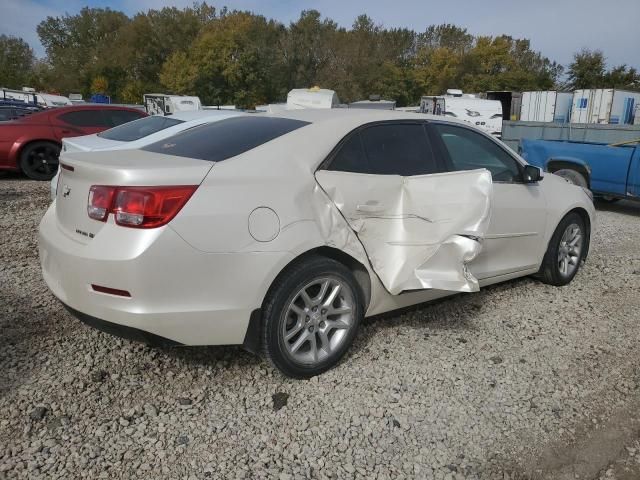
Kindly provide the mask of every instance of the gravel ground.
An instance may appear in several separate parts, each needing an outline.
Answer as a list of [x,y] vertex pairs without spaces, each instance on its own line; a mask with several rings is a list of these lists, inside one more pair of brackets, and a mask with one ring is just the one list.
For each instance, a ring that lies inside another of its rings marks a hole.
[[589,261],[569,287],[553,288],[528,278],[367,321],[348,358],[332,371],[308,381],[287,380],[261,360],[234,347],[154,349],[94,331],[69,316],[48,291],[41,278],[37,255],[36,227],[48,204],[48,185],[7,176],[0,179],[0,478],[170,478],[387,478],[490,479],[585,478],[606,480],[640,478],[640,355],[640,206],[622,203],[600,211]]

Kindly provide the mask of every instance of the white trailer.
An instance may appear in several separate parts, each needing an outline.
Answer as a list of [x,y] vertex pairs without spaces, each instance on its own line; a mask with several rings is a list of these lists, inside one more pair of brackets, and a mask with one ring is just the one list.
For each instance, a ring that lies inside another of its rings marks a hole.
[[335,91],[327,89],[322,89],[317,87],[306,89],[293,89],[287,94],[286,110],[302,109],[306,109],[310,108],[315,109],[324,109],[337,108],[339,105],[339,100]]
[[421,113],[454,117],[474,125],[497,137],[501,137],[503,116],[501,102],[497,100],[489,100],[477,98],[473,96],[461,96],[457,95],[453,96],[446,95],[444,96],[425,96],[421,97],[420,110]]
[[570,119],[573,97],[573,93],[568,92],[548,91],[530,91],[522,93],[522,98],[520,117],[521,121],[568,123]]
[[633,124],[635,106],[640,103],[640,92],[635,92],[613,89],[583,89],[575,91],[573,101],[571,117],[571,123],[621,124]]
[[198,96],[185,96],[161,94],[143,94],[143,102],[146,112],[150,115],[170,115],[179,111],[185,111],[202,110],[202,105]]

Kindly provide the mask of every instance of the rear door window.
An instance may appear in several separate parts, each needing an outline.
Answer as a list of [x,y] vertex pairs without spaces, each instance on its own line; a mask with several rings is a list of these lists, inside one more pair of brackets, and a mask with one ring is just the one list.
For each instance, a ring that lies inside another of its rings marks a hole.
[[369,173],[370,169],[363,148],[361,138],[359,132],[355,132],[348,137],[341,146],[339,150],[332,159],[330,169],[334,171],[340,171],[358,173]]
[[236,156],[299,128],[306,126],[308,122],[286,118],[253,116],[240,116],[192,128],[167,139],[152,144],[142,149],[152,152],[217,162]]
[[104,117],[101,110],[80,110],[76,111],[68,112],[58,116],[62,121],[70,125],[80,127],[108,127],[112,126]]
[[427,137],[424,125],[420,123],[409,124],[401,123],[393,123],[370,126],[364,129],[361,133],[364,149],[369,163],[370,173],[381,175],[389,175],[412,176],[435,173],[439,171]]
[[184,122],[175,118],[160,116],[149,116],[123,124],[100,133],[97,136],[111,140],[126,142],[134,141]]
[[124,110],[111,109],[107,110],[104,110],[103,114],[104,114],[106,118],[108,123],[112,126],[118,126],[141,118],[147,116],[142,111],[138,112],[130,110]]

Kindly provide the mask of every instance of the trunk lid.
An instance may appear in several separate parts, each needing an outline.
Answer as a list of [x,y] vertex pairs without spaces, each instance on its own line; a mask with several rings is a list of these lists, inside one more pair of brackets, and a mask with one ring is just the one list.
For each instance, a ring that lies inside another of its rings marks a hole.
[[64,138],[62,142],[62,151],[68,153],[89,151],[109,149],[121,146],[124,142],[116,141],[102,138],[95,134],[90,135],[86,135],[75,137]]
[[[62,160],[56,198],[56,214],[59,226],[68,236],[82,243],[89,243],[100,231],[106,223],[92,219],[88,216],[87,207],[89,191],[92,185],[123,186],[144,186],[199,185],[213,166],[213,162],[159,154],[137,150],[119,150],[119,151],[76,153],[66,154]],[[113,223],[113,215],[109,215],[107,223]]]

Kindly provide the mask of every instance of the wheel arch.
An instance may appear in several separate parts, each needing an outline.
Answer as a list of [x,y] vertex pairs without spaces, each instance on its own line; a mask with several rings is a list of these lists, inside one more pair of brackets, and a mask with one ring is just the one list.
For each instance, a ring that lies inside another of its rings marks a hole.
[[21,162],[21,157],[23,152],[25,148],[34,143],[41,142],[45,142],[53,144],[57,146],[61,149],[63,145],[55,139],[45,138],[29,138],[28,140],[20,141],[21,142],[15,141],[13,149],[12,156],[18,170],[22,171]]
[[584,176],[587,182],[587,184],[590,188],[591,176],[591,172],[589,167],[578,159],[568,158],[550,158],[546,163],[546,170],[551,174],[563,169],[568,169],[576,171]]
[[294,266],[308,258],[314,256],[319,256],[332,259],[344,265],[351,271],[359,286],[364,300],[363,311],[366,311],[371,300],[371,278],[368,269],[359,261],[350,255],[336,248],[324,245],[316,247],[308,250],[300,254],[287,263],[272,280],[262,299],[261,306],[253,311],[251,315],[243,343],[243,348],[253,353],[258,353],[260,349],[262,322],[262,313],[265,302],[280,279]]

